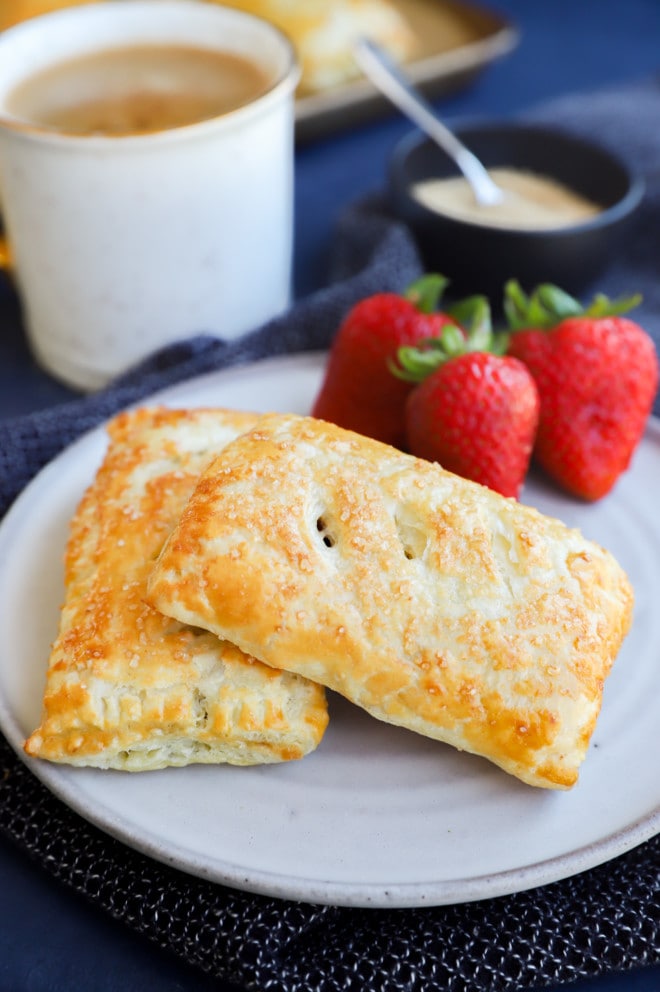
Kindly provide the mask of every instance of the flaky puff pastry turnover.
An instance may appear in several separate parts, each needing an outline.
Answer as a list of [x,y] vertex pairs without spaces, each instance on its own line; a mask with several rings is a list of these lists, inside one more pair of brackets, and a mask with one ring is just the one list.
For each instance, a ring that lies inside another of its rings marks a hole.
[[148,572],[204,469],[226,444],[256,422],[252,414],[217,410],[171,410],[156,407],[121,414],[110,423],[107,455],[73,518],[65,563],[65,599],[48,669],[41,724],[24,745],[29,755],[62,763],[139,771],[198,763],[259,764],[300,758],[318,746],[328,721],[324,690],[299,676],[264,665],[215,635],[165,617],[144,602]]
[[275,668],[293,671],[337,691],[376,717],[485,757],[532,786],[570,788],[576,781],[601,705],[603,684],[631,622],[633,594],[624,572],[609,553],[557,520],[387,446],[313,418],[267,414],[207,469],[157,563],[149,583],[149,600],[163,612],[226,637]]

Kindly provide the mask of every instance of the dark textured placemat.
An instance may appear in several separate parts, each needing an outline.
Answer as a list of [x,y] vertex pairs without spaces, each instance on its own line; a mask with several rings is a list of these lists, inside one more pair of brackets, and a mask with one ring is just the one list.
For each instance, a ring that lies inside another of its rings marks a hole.
[[[451,992],[500,992],[533,988],[660,962],[660,841],[657,837],[613,861],[567,880],[516,895],[462,905],[414,910],[358,910],[293,903],[231,890],[183,874],[147,858],[95,829],[53,797],[35,778],[0,737],[0,828],[50,873],[135,930],[207,972],[257,992],[343,992],[350,988],[396,992],[441,989]],[[378,196],[348,210],[338,230],[334,279],[329,287],[297,305],[291,313],[233,344],[200,338],[165,350],[101,394],[0,424],[0,512],[4,512],[29,479],[66,444],[120,408],[164,386],[199,373],[273,355],[322,348],[328,344],[342,314],[357,299],[375,290],[401,288],[419,272],[419,261],[408,233],[389,217]],[[613,294],[642,290],[646,300],[638,317],[660,343],[660,90],[654,81],[627,90],[568,100],[539,112],[537,119],[561,124],[610,142],[648,175],[649,189],[642,219],[628,247],[597,286]]]
[[0,764],[5,770],[0,792],[0,825],[54,875],[134,929],[206,971],[257,992],[366,992],[419,992],[432,989],[447,992],[511,992],[657,962],[660,912],[658,885],[660,837],[603,866],[567,880],[517,895],[463,905],[414,910],[366,910],[299,904],[235,891],[187,876],[140,855],[85,823],[48,793],[6,748],[0,750]]

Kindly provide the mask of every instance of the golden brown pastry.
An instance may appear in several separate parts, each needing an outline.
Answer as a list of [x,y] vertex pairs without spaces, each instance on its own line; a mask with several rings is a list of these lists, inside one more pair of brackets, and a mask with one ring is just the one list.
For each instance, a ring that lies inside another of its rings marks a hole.
[[214,635],[165,618],[144,602],[148,572],[202,471],[216,453],[256,420],[252,414],[213,410],[173,411],[162,408],[122,414],[109,424],[110,441],[107,456],[73,519],[66,557],[66,596],[58,635],[50,659],[41,725],[24,745],[28,754],[58,762],[137,771],[198,762],[246,765],[300,758],[319,744],[328,720],[323,690],[295,675],[274,671]]
[[630,623],[633,598],[627,578],[611,555],[557,520],[384,445],[311,418],[269,415],[231,445],[204,475],[149,579],[149,599],[163,612],[226,637],[274,667],[294,671],[335,690],[379,718],[486,757],[529,784],[561,789],[574,785],[601,705],[603,684]]
[[298,54],[302,72],[299,93],[303,95],[321,91],[354,79],[360,74],[352,53],[352,44],[358,36],[367,35],[382,45],[396,60],[401,61],[411,56],[414,46],[413,35],[400,9],[388,0],[222,0],[223,4],[241,9],[271,22],[290,37]]

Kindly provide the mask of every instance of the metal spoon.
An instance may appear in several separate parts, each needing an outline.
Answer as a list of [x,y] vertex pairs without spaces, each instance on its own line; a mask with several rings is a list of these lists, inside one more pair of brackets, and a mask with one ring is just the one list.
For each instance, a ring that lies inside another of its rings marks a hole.
[[354,45],[354,56],[359,66],[365,74],[389,100],[444,150],[455,162],[472,188],[477,203],[484,206],[499,203],[504,199],[505,194],[496,184],[478,158],[440,121],[431,105],[413,86],[398,67],[380,47],[368,38],[359,38]]

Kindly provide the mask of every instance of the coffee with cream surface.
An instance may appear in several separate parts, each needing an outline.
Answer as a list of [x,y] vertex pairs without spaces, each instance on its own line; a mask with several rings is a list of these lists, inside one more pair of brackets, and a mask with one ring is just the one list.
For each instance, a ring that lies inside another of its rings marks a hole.
[[16,87],[7,100],[7,107],[13,115],[31,125],[73,135],[101,135],[114,136],[146,134],[198,123],[230,112],[252,101],[268,90],[271,81],[260,66],[237,54],[189,46],[168,45],[138,45],[101,51],[57,64],[32,76]]
[[506,194],[500,203],[489,205],[481,205],[477,203],[471,187],[463,176],[424,180],[413,187],[413,195],[428,208],[456,219],[493,227],[534,230],[566,227],[587,221],[601,211],[601,207],[549,177],[508,168],[493,168],[488,171],[494,181]]

